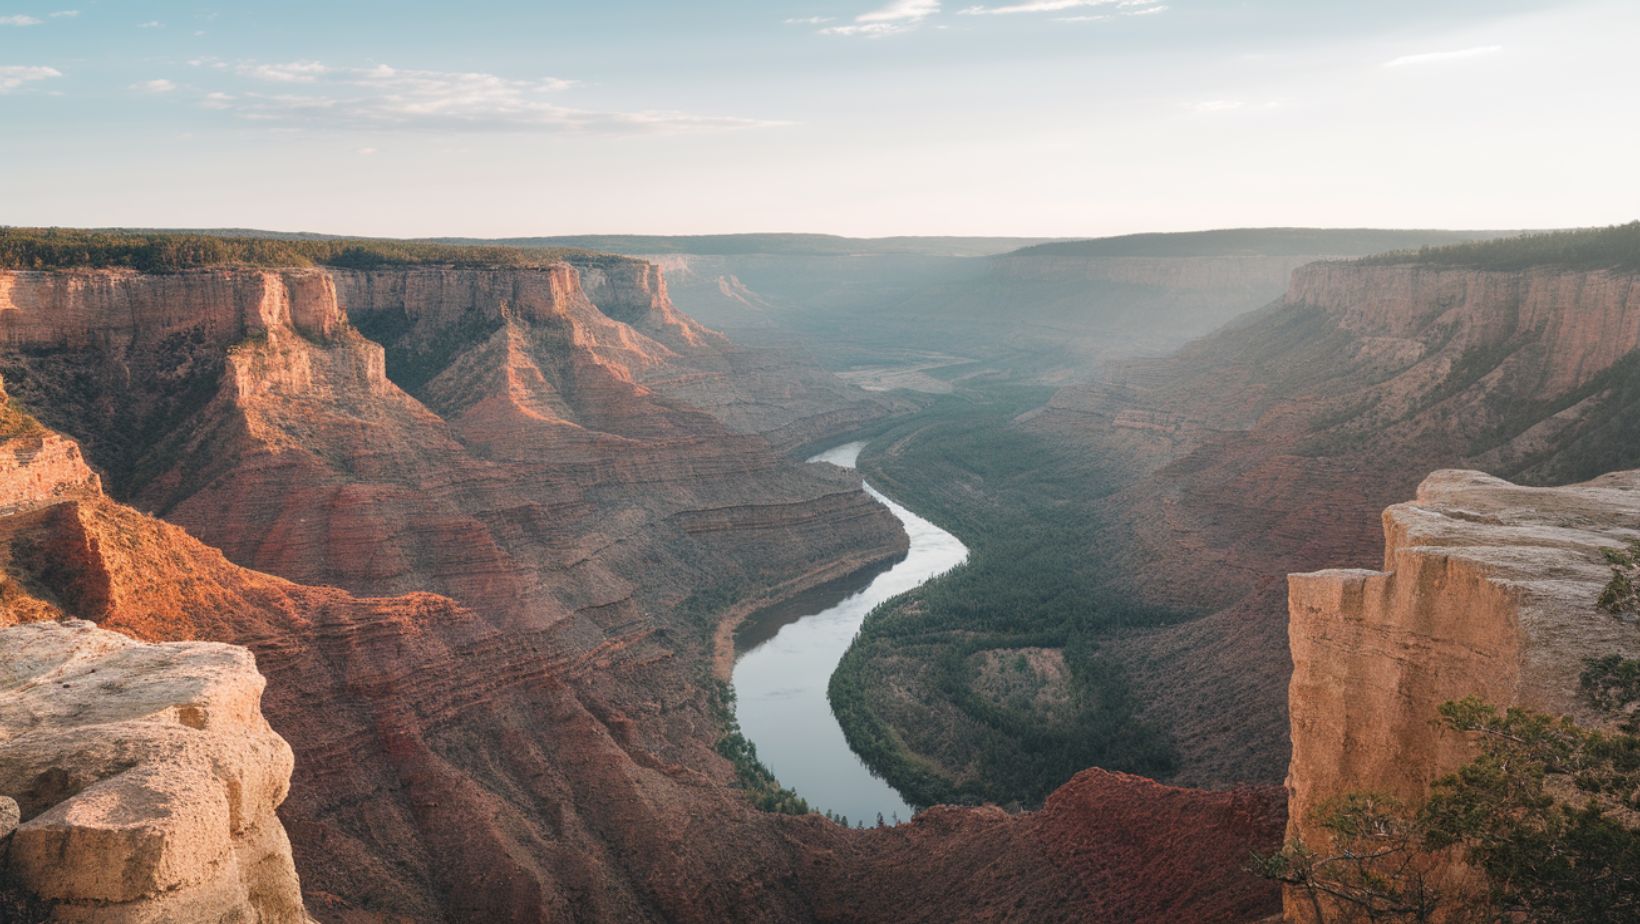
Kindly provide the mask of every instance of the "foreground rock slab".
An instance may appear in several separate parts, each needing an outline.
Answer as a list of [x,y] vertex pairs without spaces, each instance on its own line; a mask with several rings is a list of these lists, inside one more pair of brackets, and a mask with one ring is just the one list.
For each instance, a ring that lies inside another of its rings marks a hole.
[[0,632],[0,807],[15,805],[20,823],[0,844],[0,873],[37,912],[57,921],[140,922],[232,921],[307,922],[286,834],[274,812],[287,794],[293,761],[291,749],[264,721],[259,707],[264,684],[250,652],[237,646],[199,642],[146,644],[80,620],[24,624]]

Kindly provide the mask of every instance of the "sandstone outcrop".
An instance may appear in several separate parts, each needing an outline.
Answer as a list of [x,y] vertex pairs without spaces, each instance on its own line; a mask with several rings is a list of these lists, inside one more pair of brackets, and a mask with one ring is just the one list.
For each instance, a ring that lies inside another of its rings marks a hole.
[[0,628],[0,791],[14,800],[20,825],[0,839],[0,874],[54,921],[141,922],[182,921],[307,922],[286,834],[274,810],[286,797],[292,766],[291,748],[263,720],[259,705],[264,685],[249,651],[214,643],[144,644],[79,620]]
[[[0,443],[0,516],[75,496],[99,494],[101,490],[100,478],[86,465],[77,444],[72,440],[38,426],[37,422],[29,419],[18,424],[30,430],[20,438],[12,438]],[[0,402],[4,402],[4,390],[0,388]]]
[[[1448,470],[1427,477],[1414,500],[1385,510],[1383,570],[1331,570],[1290,576],[1290,634],[1294,670],[1290,687],[1292,755],[1288,776],[1290,836],[1318,842],[1311,812],[1329,797],[1352,791],[1383,793],[1416,805],[1432,782],[1473,756],[1468,739],[1433,722],[1440,704],[1473,695],[1498,706],[1523,706],[1597,726],[1611,724],[1581,696],[1579,679],[1586,659],[1605,655],[1640,656],[1640,631],[1595,607],[1611,572],[1600,552],[1640,539],[1640,471],[1617,472],[1583,484],[1557,488],[1524,488],[1478,472]],[[1289,896],[1288,915],[1307,921],[1308,902]]]
[[336,307],[334,287],[327,271],[314,269],[261,270],[226,268],[187,271],[169,274],[149,274],[128,270],[34,271],[0,271],[0,338],[12,347],[119,345],[158,340],[184,332],[226,344],[287,326],[319,339],[331,335],[345,321]]

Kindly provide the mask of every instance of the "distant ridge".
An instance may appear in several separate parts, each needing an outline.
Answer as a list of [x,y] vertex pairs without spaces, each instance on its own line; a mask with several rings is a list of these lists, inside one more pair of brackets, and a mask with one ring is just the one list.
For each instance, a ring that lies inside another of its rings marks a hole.
[[581,235],[488,239],[466,238],[437,238],[438,243],[477,243],[529,247],[568,247],[631,255],[680,254],[707,256],[773,255],[802,256],[898,255],[909,256],[974,257],[995,255],[1060,239],[1045,237],[900,236],[877,238],[857,238],[823,234],[795,233],[741,233],[737,234],[672,236],[660,235]]
[[101,268],[126,268],[149,272],[169,272],[208,267],[237,266],[278,267],[330,266],[352,268],[423,265],[530,268],[554,264],[572,257],[577,260],[609,263],[633,261],[620,255],[593,254],[570,248],[521,248],[493,244],[467,245],[374,238],[365,239],[303,235],[265,236],[256,232],[86,230],[63,228],[29,228],[0,226],[0,270],[47,270]]
[[1416,264],[1500,271],[1517,271],[1537,267],[1553,267],[1582,270],[1611,269],[1629,271],[1640,270],[1640,220],[1608,227],[1526,234],[1516,237],[1384,253],[1365,258],[1361,263],[1373,265]]
[[1318,254],[1357,256],[1518,236],[1525,232],[1517,230],[1432,230],[1286,228],[1245,228],[1188,232],[1144,233],[1077,241],[1048,242],[1020,248],[1012,253],[1016,256],[1091,257],[1309,256]]

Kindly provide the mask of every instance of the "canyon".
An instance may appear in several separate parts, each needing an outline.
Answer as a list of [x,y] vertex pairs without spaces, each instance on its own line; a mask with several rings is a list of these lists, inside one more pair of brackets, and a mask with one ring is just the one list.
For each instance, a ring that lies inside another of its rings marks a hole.
[[1640,187],[1632,181],[1640,3],[1603,0],[1329,3],[1138,0],[858,0],[854,3],[150,3],[0,8],[0,924],[1635,924],[1640,921]]
[[721,620],[901,553],[905,537],[850,472],[794,463],[780,452],[894,407],[811,371],[818,387],[787,406],[747,408],[771,365],[672,310],[658,275],[635,261],[601,259],[531,267],[209,267],[166,273],[78,269],[0,273],[0,367],[10,394],[0,455],[0,557],[7,571],[0,626],[80,618],[144,642],[223,642],[248,648],[268,681],[261,708],[296,756],[281,814],[307,913],[320,920],[945,920],[955,907],[996,915],[1245,918],[1273,910],[1278,892],[1240,869],[1247,851],[1279,840],[1283,816],[1275,787],[1207,794],[1089,770],[1035,814],[945,808],[895,828],[848,831],[819,817],[760,813],[733,784],[736,769],[715,749],[722,732],[709,674]]
[[[204,658],[232,677],[233,706],[197,713],[189,682],[161,683],[91,719],[153,734],[137,767],[65,751],[0,781],[18,811],[0,838],[0,906],[69,921],[98,878],[78,861],[41,880],[30,841],[94,789],[127,812],[126,785],[212,750],[218,714],[244,747],[210,766],[260,776],[189,830],[190,860],[118,893],[134,910],[196,894],[275,919],[334,921],[533,920],[1257,920],[1281,911],[1281,889],[1247,871],[1248,856],[1311,833],[1311,811],[1329,796],[1364,786],[1413,798],[1473,752],[1424,713],[1465,694],[1591,719],[1575,695],[1580,661],[1594,651],[1636,655],[1631,626],[1594,612],[1606,549],[1636,537],[1634,468],[1640,278],[1624,267],[1454,265],[1419,254],[1312,262],[1303,254],[1132,254],[1129,241],[1095,257],[1055,251],[986,260],[986,274],[1047,272],[1110,310],[1083,330],[1109,354],[1008,342],[983,355],[978,374],[924,373],[949,392],[862,391],[791,351],[798,335],[746,347],[678,310],[664,269],[634,258],[569,252],[493,264],[463,260],[0,271],[0,635],[100,658]],[[994,758],[967,750],[976,732],[940,713],[939,640],[976,630],[950,623],[912,643],[850,648],[897,679],[865,687],[868,708],[901,696],[885,727],[963,776],[963,799],[1025,806],[937,805],[894,827],[847,829],[819,816],[759,811],[727,751],[723,679],[737,623],[782,601],[905,554],[906,535],[850,470],[798,462],[808,451],[864,430],[866,474],[971,545],[979,574],[1018,547],[977,529],[1013,511],[1065,545],[1039,565],[1093,564],[1054,594],[1087,592],[1068,635],[1010,607],[1019,638],[987,624],[963,663],[991,708],[1033,710],[1050,723],[1029,799],[975,798]],[[1167,356],[1142,357],[1166,344],[1109,335],[1147,311],[1101,287],[1171,285],[1169,323],[1206,326],[1283,275],[1286,293]],[[1116,760],[1151,761],[1160,782],[1057,747],[1091,663],[1128,685],[1092,687]],[[71,678],[28,688],[31,717],[86,713]],[[0,710],[0,750],[41,738],[40,727]],[[83,766],[100,780],[51,789],[58,765]],[[1067,385],[1057,380],[1073,354],[1099,374]],[[1383,544],[1383,571],[1309,571],[1358,565]],[[895,339],[893,317],[854,345]]]

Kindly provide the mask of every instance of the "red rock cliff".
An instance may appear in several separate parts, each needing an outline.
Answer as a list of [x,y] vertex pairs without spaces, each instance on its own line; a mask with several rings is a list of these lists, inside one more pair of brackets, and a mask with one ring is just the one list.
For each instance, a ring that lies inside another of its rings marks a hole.
[[186,328],[225,344],[288,327],[313,337],[327,338],[345,324],[329,273],[319,270],[263,271],[221,268],[156,275],[131,271],[39,272],[0,271],[0,338],[12,346],[78,346],[156,342],[169,334]]
[[[1496,385],[1526,395],[1562,394],[1578,388],[1640,346],[1640,282],[1632,273],[1569,271],[1547,268],[1515,272],[1469,271],[1413,265],[1376,266],[1341,263],[1315,263],[1295,271],[1284,302],[1324,311],[1340,329],[1362,338],[1361,353],[1382,355],[1383,361],[1414,366],[1434,349],[1452,355],[1471,348],[1508,344],[1524,335],[1531,335],[1531,354],[1495,371]],[[1446,328],[1451,339],[1436,343],[1427,334],[1436,326]]]
[[[1640,537],[1640,472],[1617,473],[1571,488],[1527,488],[1473,471],[1441,471],[1424,480],[1415,500],[1385,510],[1383,571],[1337,570],[1291,575],[1289,631],[1294,668],[1289,691],[1292,755],[1288,773],[1289,836],[1320,842],[1311,817],[1317,804],[1349,791],[1383,793],[1416,805],[1434,779],[1457,768],[1473,755],[1467,739],[1434,723],[1440,704],[1473,695],[1499,706],[1523,706],[1597,725],[1607,723],[1580,696],[1579,677],[1587,658],[1605,654],[1640,655],[1633,627],[1596,610],[1595,603],[1610,574],[1600,552]],[[1309,902],[1293,895],[1286,901],[1289,918],[1309,921]]]

